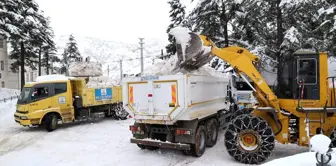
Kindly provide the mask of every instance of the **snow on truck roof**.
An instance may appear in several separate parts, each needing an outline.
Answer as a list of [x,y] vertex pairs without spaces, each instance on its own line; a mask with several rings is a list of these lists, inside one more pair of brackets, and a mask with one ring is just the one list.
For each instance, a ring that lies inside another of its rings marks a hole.
[[43,75],[45,76],[41,76],[37,77],[35,83],[43,82],[56,81],[66,81],[71,79],[75,79],[75,77],[70,77],[63,75]]

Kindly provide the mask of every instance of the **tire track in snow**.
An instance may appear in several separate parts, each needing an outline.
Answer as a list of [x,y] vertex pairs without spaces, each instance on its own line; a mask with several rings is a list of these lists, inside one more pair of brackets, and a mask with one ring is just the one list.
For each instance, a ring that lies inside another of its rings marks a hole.
[[32,144],[43,137],[44,135],[44,131],[39,131],[42,129],[38,128],[37,129],[31,128],[27,129],[21,128],[22,129],[17,129],[13,131],[5,133],[4,134],[5,137],[0,141],[0,156],[1,156],[8,153],[12,151],[15,151],[23,148]]

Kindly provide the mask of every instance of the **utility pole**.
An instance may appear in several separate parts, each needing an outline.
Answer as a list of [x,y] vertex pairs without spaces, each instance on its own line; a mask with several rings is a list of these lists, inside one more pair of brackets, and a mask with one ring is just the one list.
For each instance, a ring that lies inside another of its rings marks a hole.
[[108,72],[108,77],[109,75],[110,69],[108,64],[108,70],[107,68]]
[[120,62],[120,78],[122,81],[123,75],[123,71],[122,60],[120,60],[119,64]]
[[143,59],[143,43],[144,45],[143,39],[145,38],[139,38],[140,40],[139,45],[140,43],[140,47],[141,59],[141,76],[143,73],[144,68]]

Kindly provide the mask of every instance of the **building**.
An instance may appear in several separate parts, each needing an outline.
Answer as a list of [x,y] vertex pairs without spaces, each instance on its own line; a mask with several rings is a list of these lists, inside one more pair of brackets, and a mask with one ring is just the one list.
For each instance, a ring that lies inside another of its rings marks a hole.
[[[8,53],[7,42],[5,37],[0,35],[0,88],[20,89],[20,71],[15,73],[10,70],[10,64],[13,62],[8,58]],[[25,67],[26,70],[25,75],[25,82],[31,82],[35,81],[35,80],[38,75],[38,70],[33,70],[28,67]],[[46,72],[45,68],[42,68],[42,70],[41,74],[45,76]]]

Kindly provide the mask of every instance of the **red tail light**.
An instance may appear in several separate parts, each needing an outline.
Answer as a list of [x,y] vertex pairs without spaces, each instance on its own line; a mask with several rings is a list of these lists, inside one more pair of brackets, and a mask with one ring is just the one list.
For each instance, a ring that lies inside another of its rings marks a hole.
[[148,94],[148,97],[152,97],[152,94]]
[[178,135],[190,135],[191,133],[191,131],[190,130],[178,129],[176,131],[177,136]]
[[140,131],[140,127],[134,126],[130,126],[130,130],[134,132],[138,131],[139,129]]

